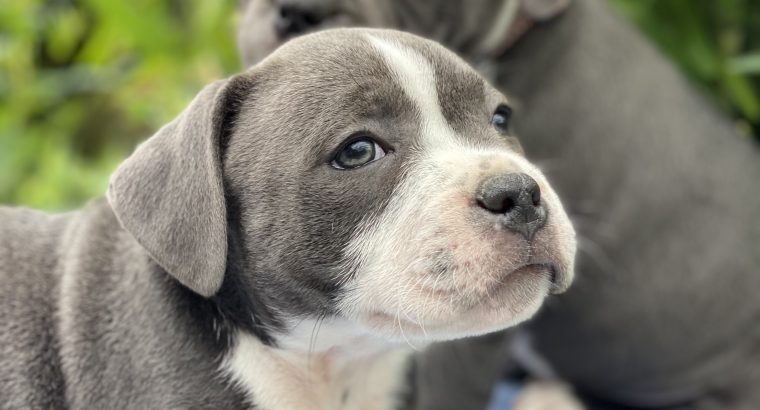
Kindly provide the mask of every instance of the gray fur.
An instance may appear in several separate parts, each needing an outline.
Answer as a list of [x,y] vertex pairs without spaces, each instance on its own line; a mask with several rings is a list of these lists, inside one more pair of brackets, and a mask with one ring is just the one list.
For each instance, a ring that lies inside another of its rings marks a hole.
[[[496,59],[478,53],[473,41],[490,24],[484,13],[495,12],[494,1],[460,1],[380,1],[342,19],[326,20],[323,24],[367,25],[402,28],[442,41],[494,75],[499,86],[518,102],[515,128],[530,158],[543,159],[546,172],[569,207],[580,235],[579,278],[576,288],[547,306],[526,328],[538,353],[551,364],[558,376],[572,383],[595,407],[619,409],[627,404],[644,408],[751,409],[760,403],[760,300],[756,297],[760,284],[760,199],[757,188],[760,162],[757,146],[737,136],[730,121],[711,106],[681,75],[628,24],[617,17],[599,0],[573,0],[565,15],[532,28],[508,53]],[[498,377],[499,360],[484,360],[480,366],[465,366],[442,377],[424,376],[427,371],[440,373],[440,362],[478,355],[466,341],[437,349],[424,355],[418,372],[426,383],[418,393],[429,408],[482,408],[488,394],[482,374]],[[265,11],[253,14],[248,7],[239,37],[241,53],[248,64],[267,52]],[[324,0],[306,6],[343,12],[347,2]],[[478,341],[497,357],[505,357],[501,346]]]
[[105,200],[97,200],[78,212],[54,216],[23,209],[0,209],[0,257],[2,261],[0,289],[0,312],[4,318],[0,326],[0,363],[3,369],[0,378],[1,409],[115,408],[180,408],[192,405],[198,408],[233,408],[243,397],[218,377],[215,362],[221,351],[211,336],[200,333],[187,302],[176,285],[155,268],[143,249],[122,229]]
[[56,352],[59,340],[56,324],[57,301],[60,293],[57,249],[71,216],[52,216],[29,210],[15,210],[0,208],[0,269],[2,276],[0,283],[0,338],[0,374],[0,408],[8,409],[29,408],[39,409],[62,408],[65,402],[60,356]]

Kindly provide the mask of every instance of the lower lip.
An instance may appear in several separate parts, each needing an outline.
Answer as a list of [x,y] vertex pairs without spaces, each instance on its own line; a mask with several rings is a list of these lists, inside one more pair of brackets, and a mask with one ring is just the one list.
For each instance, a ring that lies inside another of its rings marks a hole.
[[[502,280],[498,281],[487,293],[493,295],[509,287],[514,285],[513,281],[519,276],[530,275],[538,277],[541,276],[545,277],[550,281],[553,288],[558,287],[557,282],[557,269],[551,264],[540,264],[529,264],[513,270],[503,275]],[[426,288],[424,287],[420,289],[427,294],[439,299],[450,297],[457,290],[449,289],[442,289]],[[377,311],[370,314],[370,317],[383,320],[390,319],[390,315]],[[404,322],[409,322],[400,318],[395,319]]]
[[553,270],[551,265],[545,264],[541,264],[537,263],[535,264],[531,264],[525,265],[510,272],[505,276],[507,277],[520,274],[543,274],[547,272],[552,274]]
[[[500,303],[506,293],[510,292],[510,288],[515,286],[515,282],[519,282],[519,278],[525,275],[530,276],[536,279],[544,277],[547,281],[554,278],[555,272],[554,268],[550,265],[544,264],[530,264],[514,270],[507,274],[504,280],[496,284],[483,295],[479,302],[475,302],[470,306],[462,306],[461,302],[459,305],[462,309],[457,316],[465,317],[484,309],[496,308],[496,306],[489,306],[488,302],[484,303],[483,301],[490,301],[490,303]],[[413,329],[420,328],[421,325],[398,315],[393,315],[379,311],[375,311],[365,316],[366,322],[378,328],[394,328]],[[452,324],[448,322],[434,323],[429,322],[425,324],[425,330],[434,332],[439,328],[445,328]],[[448,294],[451,292],[446,292],[439,290],[431,291],[438,295]],[[546,296],[537,294],[531,297],[542,298]],[[513,312],[515,316],[521,312]],[[552,287],[556,286],[552,283]]]
[[[500,280],[493,284],[487,292],[488,295],[493,295],[505,288],[513,285],[513,279],[517,276],[527,275],[542,276],[547,277],[551,284],[553,290],[559,287],[557,283],[557,270],[552,264],[529,264],[500,275]],[[439,289],[424,287],[420,290],[431,297],[440,298],[449,297],[457,291],[453,289]]]

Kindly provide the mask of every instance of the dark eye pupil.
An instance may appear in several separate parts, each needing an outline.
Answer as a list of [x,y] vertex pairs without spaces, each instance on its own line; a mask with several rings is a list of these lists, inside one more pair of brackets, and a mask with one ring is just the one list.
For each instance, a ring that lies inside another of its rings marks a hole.
[[346,146],[338,155],[335,161],[339,165],[344,168],[354,168],[366,164],[375,158],[375,149],[374,145],[371,141],[364,139],[353,142]]
[[491,124],[501,133],[507,133],[509,130],[509,123],[511,116],[512,112],[510,108],[502,105],[497,108],[492,117]]
[[358,141],[351,144],[344,150],[346,158],[352,160],[359,160],[367,156],[371,152],[373,145],[367,141]]

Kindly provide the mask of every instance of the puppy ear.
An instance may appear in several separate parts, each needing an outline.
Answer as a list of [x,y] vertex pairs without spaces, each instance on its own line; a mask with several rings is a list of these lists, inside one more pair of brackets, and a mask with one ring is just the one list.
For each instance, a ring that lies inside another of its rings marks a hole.
[[240,83],[233,80],[220,81],[205,87],[179,116],[138,147],[134,153],[120,165],[110,180],[107,198],[123,228],[128,231],[159,265],[183,284],[204,297],[213,296],[221,286],[226,268],[227,244],[226,209],[222,178],[221,157],[222,135],[227,128],[224,123],[229,115],[231,104],[236,104],[233,83]]

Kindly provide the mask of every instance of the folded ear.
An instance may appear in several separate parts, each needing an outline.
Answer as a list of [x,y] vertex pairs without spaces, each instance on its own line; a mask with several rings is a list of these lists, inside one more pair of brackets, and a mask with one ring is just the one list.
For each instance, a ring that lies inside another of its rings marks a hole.
[[206,297],[212,296],[220,288],[226,267],[227,244],[226,211],[221,164],[221,140],[235,95],[233,80],[215,82],[204,88],[178,117],[137,148],[129,158],[121,164],[111,178],[107,194],[107,198],[123,228],[131,234],[160,266],[187,287]]

